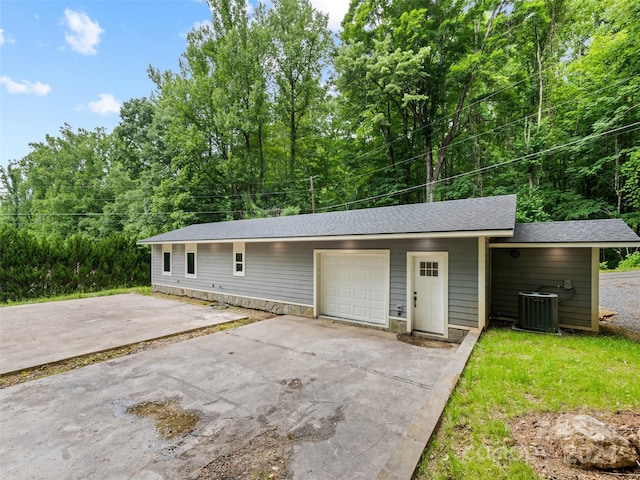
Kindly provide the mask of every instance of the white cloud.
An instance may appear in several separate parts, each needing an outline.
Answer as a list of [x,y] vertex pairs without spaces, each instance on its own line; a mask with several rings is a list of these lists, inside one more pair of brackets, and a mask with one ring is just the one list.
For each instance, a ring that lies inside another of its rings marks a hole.
[[329,15],[329,22],[328,26],[330,30],[336,32],[340,30],[342,21],[349,8],[349,2],[345,0],[311,0],[311,3],[315,9]]
[[180,32],[179,34],[182,38],[186,39],[188,35],[191,31],[197,30],[205,26],[212,27],[212,23],[211,20],[204,20],[200,21],[195,21],[191,26],[189,30],[185,32]]
[[38,81],[34,83],[24,80],[20,82],[16,82],[7,76],[0,76],[0,84],[4,84],[9,94],[31,94],[41,96],[47,95],[51,91],[51,87]]
[[12,44],[16,42],[10,34],[5,34],[4,30],[0,28],[0,46],[4,45],[5,43]]
[[99,96],[99,100],[88,103],[88,108],[91,112],[96,113],[102,115],[107,115],[113,113],[119,113],[121,106],[121,102],[114,98],[112,94],[105,93],[101,93]]
[[97,52],[97,46],[101,40],[101,36],[104,32],[97,22],[90,19],[85,13],[77,12],[67,8],[65,11],[65,23],[69,30],[65,33],[65,39],[72,49],[84,55],[95,55]]
[[191,25],[191,30],[196,30],[200,28],[205,26],[212,27],[213,25],[210,19],[206,19],[208,20],[196,21]]

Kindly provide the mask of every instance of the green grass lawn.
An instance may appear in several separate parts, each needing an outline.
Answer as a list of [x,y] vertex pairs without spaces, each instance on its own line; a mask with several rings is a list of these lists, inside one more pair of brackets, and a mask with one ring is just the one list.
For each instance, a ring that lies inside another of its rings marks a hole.
[[562,336],[516,332],[506,329],[490,329],[482,335],[457,386],[446,407],[439,430],[427,447],[417,471],[419,479],[538,479],[537,474],[521,458],[510,437],[508,421],[518,416],[536,412],[554,412],[640,410],[640,343],[623,337],[585,334]]
[[94,297],[106,296],[130,293],[137,293],[145,295],[151,295],[152,291],[150,286],[141,286],[143,287],[119,288],[107,290],[103,290],[98,292],[84,292],[57,296],[55,297],[47,297],[17,301],[8,301],[10,302],[0,304],[0,307],[6,306],[10,306],[57,301],[79,299]]

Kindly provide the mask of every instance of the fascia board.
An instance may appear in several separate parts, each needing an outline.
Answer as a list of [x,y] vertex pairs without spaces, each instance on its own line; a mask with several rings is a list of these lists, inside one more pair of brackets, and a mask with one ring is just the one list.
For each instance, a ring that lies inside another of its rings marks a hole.
[[465,238],[488,237],[513,237],[513,232],[512,228],[507,230],[467,231],[445,232],[411,233],[386,234],[344,235],[328,236],[296,237],[243,238],[212,239],[198,240],[189,239],[179,240],[162,240],[150,242],[138,241],[137,244],[142,245],[148,244],[150,245],[168,243],[176,244],[197,243],[203,244],[220,243],[227,243],[243,241],[249,243],[284,242],[338,241],[369,240],[421,239],[440,238]]

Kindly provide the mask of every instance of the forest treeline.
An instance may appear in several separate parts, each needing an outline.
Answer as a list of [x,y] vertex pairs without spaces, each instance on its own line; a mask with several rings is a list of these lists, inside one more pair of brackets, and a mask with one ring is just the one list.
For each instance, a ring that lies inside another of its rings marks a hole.
[[102,129],[87,131],[64,124],[59,132],[31,145],[30,153],[0,171],[0,222],[32,234],[35,238],[83,236],[103,239],[117,233],[140,238],[193,223],[292,213],[301,213],[518,193],[518,221],[537,221],[621,217],[638,232],[640,215],[640,1],[631,0],[352,0],[339,33],[329,31],[327,16],[316,11],[307,0],[274,0],[272,6],[248,9],[246,0],[208,0],[212,13],[211,22],[189,32],[178,71],[147,70],[156,87],[148,98],[135,98],[123,103],[118,126],[110,133]]

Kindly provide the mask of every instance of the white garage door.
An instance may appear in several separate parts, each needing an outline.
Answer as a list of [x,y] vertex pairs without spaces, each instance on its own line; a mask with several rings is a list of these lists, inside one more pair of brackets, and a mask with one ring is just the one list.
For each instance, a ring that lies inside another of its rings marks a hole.
[[388,288],[389,270],[388,253],[366,253],[321,253],[321,300],[320,309],[322,315],[332,316],[352,320],[382,325],[387,325],[388,309]]

